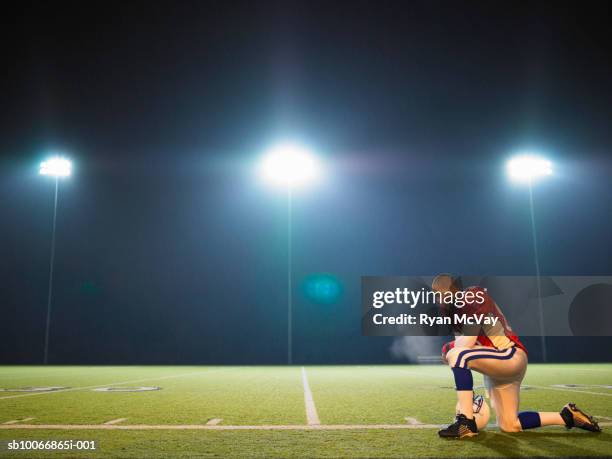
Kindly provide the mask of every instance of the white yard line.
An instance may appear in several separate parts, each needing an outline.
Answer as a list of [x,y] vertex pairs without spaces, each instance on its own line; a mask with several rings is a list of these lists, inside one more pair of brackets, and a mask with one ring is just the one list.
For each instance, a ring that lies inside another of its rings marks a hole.
[[210,419],[206,424],[207,425],[212,426],[220,424],[222,421],[222,419],[218,418],[212,418],[214,419]]
[[117,419],[111,420],[104,423],[104,425],[113,425],[118,424],[128,419],[126,418],[119,418]]
[[11,425],[18,424],[18,423],[30,421],[36,419],[33,417],[29,417],[27,418],[16,420],[6,421],[8,422],[3,423],[3,425]]
[[303,366],[301,369],[304,395],[307,423],[310,426],[316,426],[320,425],[320,421],[318,415],[314,401],[309,385],[307,377],[305,368]]
[[549,390],[560,391],[572,393],[581,393],[593,395],[610,396],[612,396],[612,393],[607,393],[587,391],[575,389],[568,388],[564,388],[545,386],[541,386],[533,385],[529,384],[529,386],[540,389]]
[[116,382],[97,385],[76,387],[44,392],[36,392],[21,394],[0,397],[0,400],[7,399],[11,399],[32,396],[58,393],[81,390],[98,388],[103,387],[138,383],[142,382],[163,380],[203,374],[208,374],[219,371],[229,370],[231,368],[223,368],[216,370],[208,370],[196,372],[152,378],[145,378],[136,380]]

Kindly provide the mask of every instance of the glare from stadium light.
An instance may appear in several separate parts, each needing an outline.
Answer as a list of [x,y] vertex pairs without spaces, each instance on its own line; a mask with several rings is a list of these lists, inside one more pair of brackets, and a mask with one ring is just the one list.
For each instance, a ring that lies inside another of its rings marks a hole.
[[306,184],[315,180],[320,176],[320,165],[315,155],[307,147],[294,143],[286,142],[277,144],[268,150],[263,159],[261,165],[261,174],[266,181],[278,185],[293,187]]
[[540,177],[552,175],[552,163],[548,160],[539,156],[527,154],[516,156],[507,163],[507,170],[510,177],[512,179],[519,182],[527,182],[531,183],[535,179]]
[[53,156],[40,164],[39,174],[46,175],[56,177],[67,177],[71,175],[72,169],[72,165],[70,161],[66,158],[61,156]]

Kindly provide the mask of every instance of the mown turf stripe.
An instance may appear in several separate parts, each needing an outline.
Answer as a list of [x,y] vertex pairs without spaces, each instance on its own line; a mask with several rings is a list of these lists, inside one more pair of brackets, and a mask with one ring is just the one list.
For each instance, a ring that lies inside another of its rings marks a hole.
[[307,424],[313,426],[320,425],[320,421],[309,385],[307,377],[305,368],[303,366],[301,369],[304,394],[305,406],[306,412]]

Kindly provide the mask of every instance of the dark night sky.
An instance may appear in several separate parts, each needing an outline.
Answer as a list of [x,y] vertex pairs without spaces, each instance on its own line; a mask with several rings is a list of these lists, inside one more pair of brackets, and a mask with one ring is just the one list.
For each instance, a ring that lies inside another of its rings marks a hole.
[[[606,2],[253,2],[19,3],[19,8],[3,15],[0,33],[3,62],[0,97],[0,223],[0,363],[37,363],[42,359],[52,212],[53,182],[37,175],[38,164],[50,150],[66,152],[74,161],[75,175],[60,185],[55,290],[50,356],[55,363],[281,363],[285,360],[286,294],[286,219],[284,195],[257,182],[254,164],[267,145],[276,138],[295,137],[315,147],[324,157],[328,176],[318,184],[295,194],[294,205],[295,356],[297,362],[386,362],[391,339],[360,336],[360,275],[423,275],[446,272],[494,275],[534,273],[526,191],[507,182],[503,165],[511,153],[526,148],[544,152],[556,162],[556,176],[538,185],[535,193],[542,273],[562,275],[612,274],[612,88],[612,46],[608,40],[610,7]],[[610,360],[610,339],[555,339],[551,358]],[[300,287],[306,275],[330,272],[342,281],[345,290],[337,304],[321,305],[305,299]],[[532,359],[539,359],[538,338],[532,338]]]

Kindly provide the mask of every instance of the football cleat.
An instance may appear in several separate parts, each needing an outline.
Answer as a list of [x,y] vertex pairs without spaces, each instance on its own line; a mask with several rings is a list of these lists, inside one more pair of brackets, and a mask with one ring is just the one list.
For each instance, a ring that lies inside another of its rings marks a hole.
[[561,410],[560,414],[565,423],[567,429],[575,427],[592,432],[601,432],[601,429],[596,421],[592,417],[581,410],[573,403],[569,403]]
[[454,423],[443,429],[438,432],[439,436],[443,438],[458,438],[470,437],[478,435],[478,428],[474,419],[469,419],[463,414],[458,414]]

